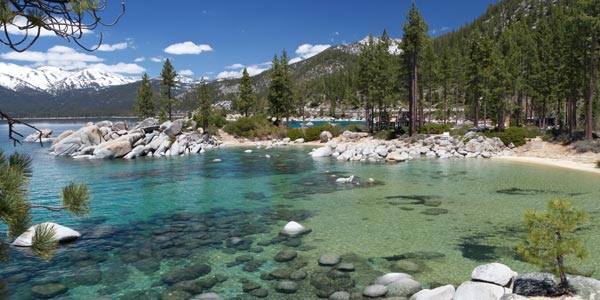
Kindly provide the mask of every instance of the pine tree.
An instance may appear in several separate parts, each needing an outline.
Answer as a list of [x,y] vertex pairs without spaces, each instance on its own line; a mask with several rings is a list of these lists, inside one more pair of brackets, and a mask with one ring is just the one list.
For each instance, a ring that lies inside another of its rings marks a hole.
[[594,0],[578,0],[577,4],[579,9],[580,17],[582,23],[586,30],[587,35],[590,39],[589,48],[590,49],[589,56],[589,72],[588,77],[589,83],[588,100],[586,113],[585,132],[585,136],[587,140],[593,140],[593,115],[594,99],[596,96],[595,86],[596,88],[596,55],[597,41],[600,36],[600,1]]
[[409,91],[409,135],[413,135],[416,131],[417,111],[417,100],[419,92],[419,83],[418,78],[420,62],[420,57],[426,40],[428,36],[428,25],[422,17],[414,1],[412,1],[410,10],[407,16],[407,19],[403,26],[404,34],[402,41],[402,45],[404,60],[407,70],[410,70],[408,75]]
[[153,94],[151,83],[146,72],[142,78],[141,84],[137,91],[136,102],[134,108],[140,120],[151,117],[155,115],[154,107]]
[[211,103],[209,90],[207,82],[203,80],[197,88],[197,96],[199,100],[199,111],[201,119],[202,124],[202,128],[206,131],[208,127],[211,114]]
[[269,93],[268,97],[269,103],[269,111],[272,117],[276,118],[276,123],[279,123],[284,116],[289,116],[293,110],[294,106],[294,94],[292,84],[291,73],[289,69],[289,62],[287,56],[287,52],[283,50],[280,60],[276,54],[273,60],[272,68],[269,75],[271,80],[269,87]]
[[576,209],[570,201],[563,199],[553,199],[547,203],[547,211],[543,212],[538,212],[534,210],[527,211],[525,215],[525,221],[528,231],[527,239],[518,245],[518,252],[522,255],[529,261],[540,266],[545,270],[552,270],[560,276],[560,289],[559,294],[564,294],[569,292],[569,287],[566,274],[565,258],[573,255],[580,259],[586,258],[589,254],[580,239],[574,234],[589,218],[587,214],[583,211]]
[[358,89],[365,111],[365,120],[367,124],[367,130],[372,133],[373,127],[373,120],[374,116],[371,112],[374,106],[373,102],[375,97],[373,90],[374,87],[373,82],[374,82],[377,70],[376,69],[377,65],[375,61],[376,59],[376,45],[373,36],[369,35],[367,44],[363,45],[361,51],[359,58],[358,82]]
[[486,36],[478,33],[476,36],[472,37],[469,52],[469,85],[473,102],[474,128],[478,127],[480,113],[479,108],[479,101],[484,93],[484,85],[489,67],[491,64],[491,40]]
[[251,80],[246,68],[244,68],[240,84],[238,87],[239,94],[238,101],[237,105],[240,112],[244,113],[244,117],[248,117],[249,111],[253,109],[256,103],[256,98],[254,94],[254,89],[252,85]]
[[171,95],[171,91],[175,86],[177,82],[176,79],[177,74],[173,67],[168,58],[167,58],[164,64],[160,75],[161,77],[161,83],[163,95],[163,107],[168,115],[169,120],[172,120],[172,108],[175,102]]
[[282,52],[280,63],[281,69],[282,83],[282,87],[281,94],[284,111],[286,117],[289,117],[293,113],[295,105],[295,100],[293,83],[292,79],[291,72],[289,65],[289,60],[287,55],[287,51],[284,49]]

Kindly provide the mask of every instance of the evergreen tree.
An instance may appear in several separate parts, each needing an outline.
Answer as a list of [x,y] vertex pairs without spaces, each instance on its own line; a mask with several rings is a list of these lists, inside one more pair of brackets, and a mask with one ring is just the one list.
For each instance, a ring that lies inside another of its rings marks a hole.
[[413,135],[416,131],[417,109],[417,101],[419,90],[418,78],[421,53],[424,47],[426,39],[428,38],[428,25],[422,17],[414,1],[412,1],[410,10],[407,16],[407,19],[403,26],[404,32],[402,43],[404,62],[408,71],[409,109],[409,135]]
[[269,75],[271,80],[269,87],[269,93],[268,97],[269,103],[269,111],[272,117],[276,118],[276,123],[279,123],[284,116],[288,117],[293,110],[294,104],[294,97],[292,85],[291,73],[289,69],[289,62],[287,57],[287,53],[284,49],[280,60],[276,54],[273,60],[272,68]]
[[589,218],[587,214],[583,211],[576,209],[570,201],[562,199],[554,199],[547,203],[547,212],[538,212],[534,210],[527,211],[525,215],[525,221],[528,231],[527,239],[518,245],[518,252],[522,255],[529,261],[540,266],[545,270],[552,270],[560,276],[560,287],[559,294],[565,294],[569,292],[569,287],[566,274],[565,258],[573,255],[581,259],[586,258],[589,254],[580,239],[574,234]]
[[367,124],[367,130],[372,133],[373,127],[373,116],[372,112],[374,95],[373,94],[373,81],[375,80],[377,63],[375,62],[376,58],[376,45],[373,36],[369,34],[368,43],[362,46],[359,59],[358,82],[358,88],[362,104],[365,110],[365,120]]
[[136,102],[134,108],[140,120],[151,117],[155,116],[154,106],[152,86],[147,73],[144,73],[140,86],[137,91]]
[[474,127],[477,128],[479,123],[479,101],[484,93],[484,85],[489,67],[491,63],[491,41],[486,35],[478,34],[471,39],[469,54],[469,83],[472,99],[474,123]]
[[172,99],[171,95],[171,91],[175,86],[177,82],[176,79],[177,74],[173,67],[168,58],[167,58],[164,64],[160,75],[161,77],[161,83],[163,95],[163,107],[168,115],[169,120],[172,120],[172,108],[175,103],[174,99]]
[[596,96],[596,60],[597,40],[600,36],[600,1],[594,0],[578,0],[577,5],[578,5],[580,18],[590,40],[589,45],[589,72],[588,76],[589,84],[587,109],[586,110],[585,134],[586,140],[593,140],[593,114],[594,100]]
[[238,87],[239,94],[238,101],[237,105],[240,112],[244,113],[244,116],[247,117],[250,110],[255,106],[256,102],[256,98],[254,94],[254,89],[252,85],[251,80],[246,68],[244,68],[240,84]]
[[211,114],[211,103],[209,90],[207,82],[203,80],[197,88],[197,96],[199,100],[199,111],[201,119],[202,124],[202,128],[206,131],[208,127]]
[[285,117],[289,117],[293,113],[295,105],[295,100],[293,82],[290,69],[288,56],[287,55],[287,51],[284,49],[282,52],[280,61],[281,73],[282,87],[281,94]]

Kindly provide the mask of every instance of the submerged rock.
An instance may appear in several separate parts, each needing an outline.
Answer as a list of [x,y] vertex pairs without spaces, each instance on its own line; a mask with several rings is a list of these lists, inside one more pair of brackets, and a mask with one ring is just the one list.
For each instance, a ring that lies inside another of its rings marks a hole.
[[320,256],[318,261],[319,265],[326,266],[332,266],[336,265],[341,262],[341,258],[339,255],[333,254],[324,254]]
[[311,230],[298,223],[294,221],[289,221],[280,232],[280,234],[285,236],[294,237],[304,234],[309,233]]
[[62,242],[66,242],[74,240],[80,237],[81,235],[80,233],[70,228],[54,223],[48,222],[38,224],[31,227],[26,231],[14,240],[11,245],[21,247],[31,247],[33,237],[38,226],[44,225],[51,229],[55,231],[55,233],[52,239],[53,241]]
[[62,294],[66,293],[69,289],[67,287],[61,284],[55,283],[48,284],[38,285],[32,287],[31,290],[32,295],[38,298],[45,299],[50,299]]

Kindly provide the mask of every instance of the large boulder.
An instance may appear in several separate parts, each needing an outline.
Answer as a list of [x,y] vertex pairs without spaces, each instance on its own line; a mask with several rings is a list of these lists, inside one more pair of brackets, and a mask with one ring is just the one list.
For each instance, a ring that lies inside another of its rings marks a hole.
[[387,285],[395,281],[396,281],[407,278],[412,279],[414,278],[410,275],[405,273],[387,273],[387,274],[377,277],[373,284],[376,284]]
[[138,157],[143,156],[145,152],[145,146],[143,145],[138,145],[130,152],[126,155],[123,157],[126,159],[134,159]]
[[384,295],[388,292],[388,287],[383,285],[377,284],[373,285],[371,285],[366,287],[363,292],[364,296],[373,298],[380,297]]
[[322,143],[326,143],[330,141],[333,137],[332,133],[328,131],[322,131],[320,134],[320,142]]
[[81,235],[80,233],[74,230],[64,226],[54,223],[48,222],[38,224],[31,227],[26,231],[16,238],[11,245],[21,247],[32,247],[32,240],[38,227],[41,226],[46,226],[50,229],[54,230],[54,235],[52,238],[53,241],[62,242],[66,242],[74,240],[80,237]]
[[184,121],[183,119],[179,119],[169,124],[169,126],[165,129],[164,133],[170,137],[174,137],[180,134],[181,134],[183,126]]
[[47,142],[52,140],[51,136],[53,132],[52,129],[43,129],[38,132],[37,131],[27,136],[23,141],[26,142]]
[[196,264],[185,268],[165,273],[161,277],[161,282],[168,284],[174,284],[178,282],[196,279],[210,273],[211,271],[211,267],[205,264]]
[[409,278],[402,278],[387,285],[388,289],[386,296],[389,297],[409,297],[422,289],[421,283],[413,279]]
[[67,130],[62,133],[55,139],[54,140],[51,146],[53,146],[63,140],[67,137],[75,133],[73,130]]
[[528,273],[516,277],[513,288],[513,293],[524,296],[553,296],[558,294],[558,285],[554,276],[554,275],[547,273]]
[[491,263],[489,264],[481,265],[477,267],[472,271],[471,278],[474,281],[479,281],[491,283],[502,286],[509,286],[513,278],[518,275],[507,266],[499,263]]
[[418,292],[411,296],[410,300],[453,300],[455,292],[455,287],[451,285],[442,286],[434,289],[428,289],[422,290]]
[[307,233],[309,233],[311,230],[298,223],[294,221],[289,221],[280,232],[280,234],[286,236],[290,237],[294,237]]
[[69,135],[63,139],[56,143],[51,146],[50,150],[56,155],[62,156],[65,155],[70,155],[76,152],[83,147],[91,146],[100,144],[102,140],[102,136],[100,130],[94,125],[89,125],[79,129],[78,131],[74,133]]
[[456,290],[453,300],[499,300],[503,295],[508,293],[503,287],[493,284],[481,282],[476,282],[468,281],[460,285]]
[[131,145],[128,141],[124,141],[114,140],[116,141],[111,141],[100,144],[94,151],[94,156],[99,159],[108,159],[119,158],[124,156],[129,153],[132,149]]
[[327,146],[323,147],[316,149],[309,154],[313,157],[329,157],[333,154],[331,148]]
[[600,300],[600,281],[592,278],[580,276],[574,276],[568,275],[568,280],[570,287],[574,290],[576,294],[585,298],[595,300]]

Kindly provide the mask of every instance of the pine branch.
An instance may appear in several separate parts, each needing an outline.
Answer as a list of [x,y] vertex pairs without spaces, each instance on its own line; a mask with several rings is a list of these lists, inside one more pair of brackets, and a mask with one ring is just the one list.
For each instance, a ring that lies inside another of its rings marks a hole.
[[46,258],[50,258],[53,254],[54,250],[58,243],[54,238],[56,231],[53,226],[52,226],[47,223],[43,223],[36,226],[34,235],[32,239],[32,251],[36,254],[42,257]]
[[[20,133],[15,130],[14,127],[15,124],[20,124],[26,126],[35,130],[39,134],[38,138],[41,146],[43,147],[42,138],[42,131],[37,128],[34,126],[27,123],[13,118],[0,110],[0,119],[6,119],[9,127],[9,140],[13,140],[13,145],[15,146],[18,144],[16,143],[21,144],[20,138],[21,138],[25,137]],[[18,136],[20,137],[14,137],[16,136],[14,135]]]
[[63,206],[51,206],[43,205],[29,204],[29,207],[32,208],[43,208],[52,211],[59,211],[67,209]]

